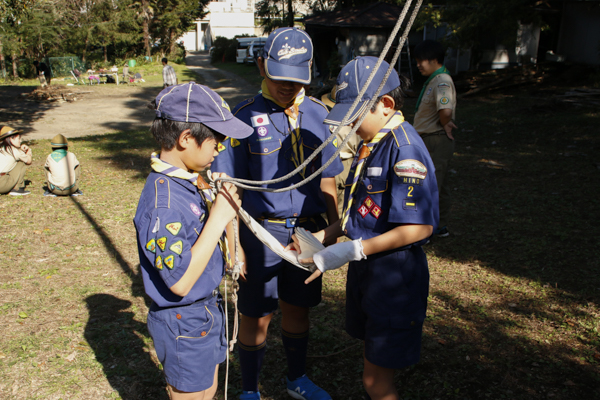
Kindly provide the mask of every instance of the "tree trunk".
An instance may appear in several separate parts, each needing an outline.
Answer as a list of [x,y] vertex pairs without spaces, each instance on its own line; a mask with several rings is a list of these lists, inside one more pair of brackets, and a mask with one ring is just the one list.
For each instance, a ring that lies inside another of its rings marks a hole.
[[170,31],[170,44],[169,55],[171,56],[175,53],[176,41],[176,36],[175,38],[176,33],[174,29],[171,28]]
[[104,56],[104,62],[107,63],[107,46],[103,46]]
[[294,25],[294,12],[292,4],[292,0],[288,0],[288,25],[289,27],[293,27]]
[[3,78],[7,77],[6,76],[5,58],[4,58],[2,41],[0,37],[0,72]]
[[11,55],[12,57],[13,78],[18,79],[19,75],[18,77],[17,59],[17,54],[13,52]]
[[146,50],[146,56],[150,57],[151,56],[151,52],[149,40],[149,18],[150,20],[149,12],[148,7],[149,9],[149,3],[147,0],[143,0],[142,5],[142,9],[144,14],[143,23],[143,28],[144,46]]

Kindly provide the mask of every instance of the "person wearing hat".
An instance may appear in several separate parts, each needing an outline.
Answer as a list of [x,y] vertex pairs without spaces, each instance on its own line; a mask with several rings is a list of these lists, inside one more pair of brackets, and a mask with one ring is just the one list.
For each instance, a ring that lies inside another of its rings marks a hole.
[[[300,166],[330,135],[329,128],[322,123],[327,114],[327,107],[317,99],[305,95],[304,86],[310,83],[313,48],[309,34],[297,28],[279,28],[270,34],[265,43],[262,56],[257,59],[262,80],[262,93],[237,105],[232,112],[253,128],[253,134],[245,140],[230,139],[224,142],[224,148],[211,169],[239,178],[260,181],[282,177]],[[240,240],[245,253],[245,281],[240,282],[239,307],[241,314],[238,348],[241,368],[243,394],[240,399],[260,399],[258,388],[259,374],[266,349],[267,330],[273,314],[280,307],[282,315],[281,337],[286,353],[288,370],[286,376],[287,392],[296,399],[324,400],[332,398],[306,376],[306,360],[309,335],[309,309],[321,302],[321,279],[308,286],[303,283],[310,273],[283,260],[259,241],[244,224],[240,224]],[[295,227],[300,226],[312,231],[324,228],[326,224],[321,215],[326,213],[330,223],[339,219],[337,211],[335,177],[344,169],[337,157],[318,177],[295,190],[276,193],[252,191],[243,191],[244,209],[285,246],[289,243]],[[299,182],[313,173],[331,158],[336,149],[331,142],[323,151],[296,175],[285,181],[268,186],[273,189],[286,187]]]
[[[152,337],[157,356],[162,365],[171,399],[212,399],[216,392],[218,364],[225,360],[227,349],[223,300],[219,292],[219,285],[225,274],[227,252],[224,231],[233,233],[230,222],[235,218],[240,202],[235,186],[225,182],[215,198],[209,186],[199,174],[211,165],[226,134],[240,141],[252,133],[252,129],[232,115],[226,102],[216,93],[207,87],[193,82],[164,88],[152,103],[156,115],[150,131],[162,150],[151,155],[151,172],[142,191],[134,219],[137,236],[138,250],[145,291],[152,301],[147,319],[148,329]],[[211,174],[215,178],[223,175]]]
[[48,190],[44,193],[44,196],[52,196],[81,195],[82,193],[79,189],[79,180],[81,172],[81,167],[79,162],[73,153],[68,151],[68,140],[61,134],[57,134],[51,141],[52,153],[48,155],[44,168],[47,181],[47,186]]
[[[348,141],[340,153],[340,158],[343,165],[343,172],[337,175],[335,179],[337,190],[338,215],[342,215],[343,211],[343,204],[346,182],[354,157],[356,154],[358,149],[358,145],[361,139],[357,134],[354,134]],[[321,96],[321,101],[331,110],[335,104],[335,94],[337,89],[337,85],[333,85],[335,86],[329,91]],[[337,142],[340,146],[351,130],[350,126],[342,126],[337,133]],[[330,129],[333,133],[337,126],[331,125]]]
[[24,178],[26,171],[26,166],[32,164],[32,150],[26,145],[21,143],[21,131],[5,125],[0,127],[0,194],[18,195],[21,196],[31,194],[25,188],[25,182]]
[[352,127],[366,113],[357,131],[362,141],[348,178],[345,199],[345,211],[340,221],[313,235],[323,242],[331,242],[343,234],[352,240],[332,245],[306,259],[298,255],[301,262],[314,263],[318,269],[307,281],[307,285],[326,271],[338,268],[349,262],[346,287],[346,330],[350,336],[364,341],[363,372],[363,384],[371,399],[400,399],[394,384],[394,371],[419,362],[423,323],[426,315],[429,281],[428,263],[422,248],[438,223],[438,196],[434,166],[426,146],[414,128],[405,121],[400,109],[403,103],[403,89],[407,89],[407,80],[401,80],[394,69],[389,76],[371,109],[367,107],[381,83],[389,66],[384,60],[376,70],[378,59],[374,57],[357,57],[343,68],[337,78],[336,104],[325,120],[326,124],[338,125],[342,123],[372,72],[374,76],[361,100],[346,120]]

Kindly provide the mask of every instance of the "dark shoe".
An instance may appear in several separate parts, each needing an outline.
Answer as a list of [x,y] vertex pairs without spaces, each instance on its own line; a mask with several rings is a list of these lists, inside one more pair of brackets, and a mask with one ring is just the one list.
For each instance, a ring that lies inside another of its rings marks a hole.
[[450,234],[446,226],[436,230],[433,235],[441,238],[448,237]]
[[9,195],[18,196],[23,196],[31,194],[29,193],[31,192],[24,189],[26,188],[19,188],[18,190],[14,190],[14,189],[9,192]]
[[51,192],[46,190],[43,194],[43,196],[50,197],[57,197],[57,195]]
[[83,195],[82,191],[78,189],[77,191],[71,194],[71,196],[79,196]]

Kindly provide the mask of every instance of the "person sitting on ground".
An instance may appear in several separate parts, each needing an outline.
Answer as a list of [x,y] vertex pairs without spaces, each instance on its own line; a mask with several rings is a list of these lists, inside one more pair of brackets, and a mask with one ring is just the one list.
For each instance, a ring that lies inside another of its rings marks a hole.
[[19,195],[27,195],[31,193],[25,190],[25,183],[24,178],[26,170],[26,166],[32,164],[32,150],[26,145],[21,143],[21,131],[8,126],[0,126],[0,194]]
[[79,162],[73,153],[68,151],[68,143],[66,138],[61,134],[57,134],[51,141],[52,153],[48,155],[44,168],[47,180],[48,190],[43,194],[46,196],[52,196],[81,195],[82,193],[78,188],[81,171],[81,167]]

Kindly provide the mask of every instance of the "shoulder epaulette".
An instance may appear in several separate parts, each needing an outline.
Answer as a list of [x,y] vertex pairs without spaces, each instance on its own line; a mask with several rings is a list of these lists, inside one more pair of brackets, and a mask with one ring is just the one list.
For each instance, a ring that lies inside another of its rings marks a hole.
[[407,126],[407,123],[410,128],[412,126],[405,121],[398,126],[399,127],[394,128],[391,132],[393,136],[396,146],[399,147],[407,145],[410,145],[411,143],[409,136],[405,128],[406,124]]
[[245,100],[237,106],[235,107],[237,108],[234,112],[234,116],[237,115],[238,112],[245,107],[254,103],[254,97],[250,98]]
[[155,190],[155,208],[170,208],[170,181],[167,177],[163,175],[156,178],[154,182]]
[[320,105],[329,113],[329,110],[325,104],[319,100],[311,96],[308,96],[310,100],[311,100],[316,103]]

